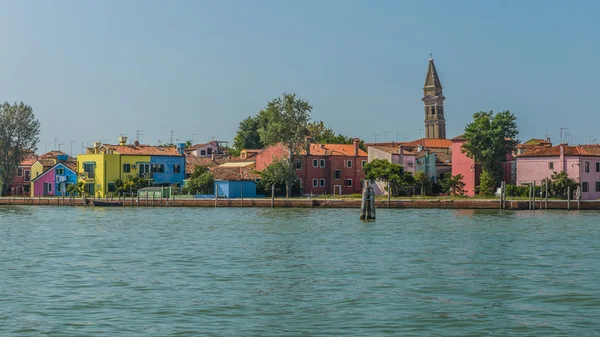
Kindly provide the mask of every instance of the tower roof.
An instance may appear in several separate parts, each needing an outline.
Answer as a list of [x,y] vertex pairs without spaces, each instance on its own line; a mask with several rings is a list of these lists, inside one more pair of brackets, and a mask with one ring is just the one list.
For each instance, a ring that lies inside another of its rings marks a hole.
[[437,92],[435,91],[440,90],[440,94],[441,92],[442,86],[435,67],[434,61],[432,57],[430,57],[429,60],[429,65],[424,87],[424,90],[428,91],[432,91]]

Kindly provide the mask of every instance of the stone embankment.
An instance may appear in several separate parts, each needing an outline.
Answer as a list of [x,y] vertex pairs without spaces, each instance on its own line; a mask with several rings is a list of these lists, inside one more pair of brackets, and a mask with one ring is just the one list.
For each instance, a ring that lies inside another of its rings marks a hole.
[[[124,207],[277,207],[318,208],[360,208],[361,199],[300,199],[296,198],[286,199],[276,199],[272,200],[268,198],[254,199],[192,199],[188,198],[176,199],[160,199],[152,200],[129,198],[120,200]],[[390,201],[388,206],[388,200],[375,200],[376,208],[429,208],[452,209],[500,209],[500,200],[495,199],[399,199]],[[0,199],[0,205],[56,206],[85,206],[82,198],[73,199],[65,198],[41,198],[5,197]],[[600,210],[600,200],[585,201],[548,200],[547,209],[571,210]],[[505,200],[504,209],[521,210],[527,210],[533,208],[528,200]],[[544,201],[535,200],[535,209],[546,209],[546,205]],[[102,199],[102,201],[111,201],[110,199]],[[87,206],[92,206],[91,201]],[[117,202],[117,198],[112,201]]]

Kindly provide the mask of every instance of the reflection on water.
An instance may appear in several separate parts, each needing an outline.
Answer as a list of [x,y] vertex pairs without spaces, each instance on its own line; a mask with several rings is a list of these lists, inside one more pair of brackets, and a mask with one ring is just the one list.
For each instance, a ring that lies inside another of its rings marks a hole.
[[358,209],[188,208],[140,208],[0,207],[0,336],[285,336],[474,335],[506,335],[511,336],[556,335],[588,336],[598,334],[600,311],[599,212],[571,212],[471,210],[379,210],[377,222],[358,221]]

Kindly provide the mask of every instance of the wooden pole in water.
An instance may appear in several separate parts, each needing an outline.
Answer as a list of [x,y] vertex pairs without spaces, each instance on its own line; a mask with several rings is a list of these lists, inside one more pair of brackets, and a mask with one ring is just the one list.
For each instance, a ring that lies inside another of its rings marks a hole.
[[241,186],[241,194],[240,192],[241,200],[241,207],[243,207],[243,183]]
[[275,184],[272,184],[271,191],[271,206],[273,209],[274,205],[275,189]]
[[366,220],[367,204],[367,191],[366,184],[365,182],[365,187],[363,187],[362,197],[361,200],[360,219],[361,220]]
[[375,199],[375,193],[373,188],[371,187],[369,187],[370,199],[370,205],[371,219],[375,220],[376,218]]
[[533,181],[532,188],[532,210],[535,210],[535,199],[536,189],[536,185],[535,181]]
[[570,208],[570,186],[568,186],[567,189],[567,209],[569,212]]
[[388,180],[387,185],[387,191],[388,195],[387,206],[388,210],[390,208],[391,196],[390,182]]
[[137,198],[137,202],[136,206],[139,207],[139,190],[136,194]]
[[546,179],[545,186],[546,193],[545,196],[545,208],[547,211],[548,207],[548,182]]

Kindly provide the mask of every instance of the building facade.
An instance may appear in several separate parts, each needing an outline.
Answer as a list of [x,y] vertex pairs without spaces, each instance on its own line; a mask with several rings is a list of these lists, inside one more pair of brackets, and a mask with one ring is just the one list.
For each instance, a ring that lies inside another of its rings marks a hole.
[[[361,183],[364,179],[364,173],[363,166],[368,162],[368,154],[359,148],[359,141],[356,137],[353,144],[322,144],[308,143],[305,149],[293,159],[297,175],[300,179],[301,194],[336,194],[334,195],[361,193],[362,189]],[[282,158],[289,158],[289,150],[280,143],[267,148],[256,155],[256,170],[261,171],[271,164],[274,160]]]
[[68,161],[64,162],[60,162],[54,165],[35,178],[31,182],[31,197],[67,196],[67,187],[72,184],[76,184],[77,182],[76,163],[72,161]]
[[93,148],[88,148],[86,154],[78,155],[77,162],[79,179],[85,183],[84,187],[86,195],[93,195],[99,197],[104,197],[111,193],[116,193],[115,180],[123,180],[129,175],[143,177],[149,180],[150,186],[182,186],[185,175],[185,167],[184,144],[179,144],[175,147],[150,146],[137,143],[128,145],[126,143],[127,137],[119,137],[119,145],[114,145],[95,143]]

